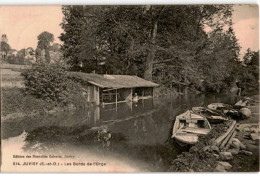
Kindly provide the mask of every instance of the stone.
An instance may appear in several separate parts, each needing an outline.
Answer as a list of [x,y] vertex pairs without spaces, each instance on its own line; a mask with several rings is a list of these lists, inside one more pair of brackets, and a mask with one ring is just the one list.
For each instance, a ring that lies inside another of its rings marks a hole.
[[257,133],[256,134],[260,132],[260,129],[258,128],[253,128],[249,129],[251,130],[251,132]]
[[254,154],[252,152],[243,150],[242,152],[245,154],[250,156]]
[[240,144],[240,140],[236,138],[232,138],[232,142],[239,142]]
[[228,152],[231,152],[232,155],[236,155],[239,154],[239,149],[233,148],[231,149],[229,149]]
[[239,110],[241,111],[239,112],[241,112],[243,117],[246,118],[246,119],[251,117],[252,115],[251,111],[249,111],[251,110],[247,108],[243,108]]
[[258,134],[254,133],[253,133],[251,134],[250,135],[252,140],[260,140],[260,136]]
[[218,147],[216,146],[211,146],[210,149],[211,152],[215,153],[219,153],[220,151]]
[[233,137],[231,146],[235,148],[241,149],[243,149],[241,150],[246,149],[246,147],[239,139],[235,138],[234,139]]
[[225,166],[223,166],[219,164],[218,164],[214,171],[217,172],[226,172],[225,168],[223,167]]
[[216,157],[216,159],[219,159],[219,155],[217,154],[213,154],[214,157]]
[[221,165],[226,169],[224,170],[228,170],[232,168],[232,165],[231,164],[227,162],[220,161],[217,163]]
[[220,154],[220,159],[225,160],[229,160],[233,159],[233,156],[231,152],[220,152],[219,156]]
[[250,132],[251,131],[249,127],[245,127],[243,130],[243,131],[248,132]]
[[245,150],[246,148],[246,147],[241,141],[240,146],[241,151],[242,150]]
[[231,147],[235,147],[234,148],[239,150],[240,148],[240,143],[235,141],[236,142],[232,142]]
[[206,152],[210,151],[210,146],[205,146],[203,149],[204,152]]

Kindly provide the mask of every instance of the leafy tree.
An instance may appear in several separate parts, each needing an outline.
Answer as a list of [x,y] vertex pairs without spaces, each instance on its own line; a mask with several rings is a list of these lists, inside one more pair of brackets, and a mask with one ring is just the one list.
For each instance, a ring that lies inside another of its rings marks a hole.
[[54,44],[50,46],[50,50],[56,52],[60,50],[60,44],[56,43],[54,43]]
[[249,64],[250,65],[260,66],[259,65],[259,49],[256,53],[255,51],[254,53]]
[[240,80],[242,88],[242,94],[259,94],[259,51],[252,51],[251,49],[247,49],[247,51],[243,58],[243,61],[241,61],[239,66],[237,70],[237,78]]
[[[65,59],[71,66],[72,70],[88,72],[95,70],[99,73],[124,74],[135,74],[149,80],[153,80],[168,87],[177,87],[183,85],[203,90],[200,82],[204,81],[204,87],[209,91],[219,91],[229,85],[234,78],[231,76],[233,71],[232,66],[237,64],[237,60],[239,52],[239,47],[231,26],[232,5],[201,5],[179,6],[154,6],[146,5],[144,6],[63,6],[64,19],[61,25],[64,31],[60,38],[64,43],[62,49]],[[205,25],[212,27],[212,32],[207,34],[204,29]],[[230,27],[227,31],[223,30],[224,27]]]
[[94,70],[99,70],[98,60],[99,56],[97,53],[98,49],[96,33],[97,26],[102,18],[103,12],[106,8],[105,6],[63,6],[62,9],[64,16],[63,21],[61,25],[65,32],[61,34],[60,38],[64,43],[61,49],[65,58],[67,63],[70,65],[72,70],[81,70],[86,72],[90,72]]
[[236,75],[233,70],[237,67],[238,63],[237,61],[238,59],[240,48],[236,39],[232,28],[230,27],[227,31],[221,30],[215,30],[209,34],[209,41],[208,45],[204,48],[204,54],[200,56],[201,64],[200,65],[205,82],[204,83],[206,91],[216,91],[220,92],[221,90],[231,86],[236,77]]
[[38,38],[38,43],[36,51],[36,55],[38,59],[39,58],[41,54],[41,51],[44,50],[45,54],[45,59],[47,63],[50,63],[50,58],[49,49],[51,44],[54,40],[54,38],[53,34],[50,33],[46,31],[42,32],[37,38]]
[[24,58],[25,56],[25,49],[22,49],[17,52],[17,56],[22,57]]
[[[179,51],[179,55],[186,54],[186,47],[191,45],[192,41],[196,41],[199,49],[201,45],[198,41],[201,35],[205,37],[203,30],[203,24],[207,23],[213,27],[217,25],[219,21],[212,23],[215,16],[224,20],[230,15],[230,6],[225,6],[218,5],[214,6],[104,6],[100,7],[94,6],[63,6],[64,19],[62,26],[65,32],[61,35],[61,39],[64,43],[63,49],[65,58],[74,66],[78,66],[82,61],[85,67],[92,69],[97,68],[97,63],[101,60],[105,60],[105,66],[106,70],[112,73],[122,73],[137,74],[151,81],[154,68],[154,64],[158,61],[169,60],[169,55],[173,61],[177,56],[175,51]],[[167,59],[161,58],[162,53]],[[86,50],[80,50],[82,46]]]
[[259,65],[259,51],[256,52],[251,50],[252,49],[248,48],[244,56],[243,55],[243,60],[244,64],[249,65]]
[[3,41],[1,41],[1,51],[3,52],[2,55],[2,56],[5,61],[8,51],[12,49],[11,48],[9,44]]

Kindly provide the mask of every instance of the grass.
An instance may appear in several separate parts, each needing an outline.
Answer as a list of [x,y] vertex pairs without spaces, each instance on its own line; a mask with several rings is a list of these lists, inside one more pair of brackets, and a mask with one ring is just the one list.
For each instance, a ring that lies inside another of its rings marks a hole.
[[43,113],[47,110],[51,109],[55,106],[54,103],[48,103],[45,101],[37,98],[31,95],[28,95],[24,94],[24,89],[16,88],[3,88],[1,92],[2,92],[2,116],[6,116],[9,114],[16,114],[18,113],[27,115],[30,114],[38,112],[39,113]]

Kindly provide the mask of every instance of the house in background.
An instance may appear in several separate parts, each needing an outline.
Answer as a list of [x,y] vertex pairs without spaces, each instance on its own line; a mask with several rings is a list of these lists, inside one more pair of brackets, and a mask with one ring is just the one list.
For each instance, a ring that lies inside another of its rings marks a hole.
[[85,86],[86,90],[86,95],[88,102],[94,103],[97,105],[104,104],[102,105],[111,104],[116,104],[125,102],[132,101],[133,95],[137,94],[140,99],[146,99],[153,98],[154,87],[160,86],[158,84],[148,81],[136,76],[126,75],[109,75],[105,74],[105,75],[90,73],[74,72],[70,72],[70,77],[80,82]]
[[25,49],[25,57],[24,58],[31,63],[35,63],[36,61],[35,50],[31,47],[27,47],[29,48]]

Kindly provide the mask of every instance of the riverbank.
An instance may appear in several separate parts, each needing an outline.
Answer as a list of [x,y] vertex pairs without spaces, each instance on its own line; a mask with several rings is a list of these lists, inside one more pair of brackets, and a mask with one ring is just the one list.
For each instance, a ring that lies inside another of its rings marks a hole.
[[[226,122],[223,124],[214,125],[213,129],[211,131],[207,136],[199,138],[199,142],[197,144],[190,148],[188,152],[183,152],[174,159],[168,171],[181,172],[227,172],[259,172],[259,107],[259,103],[252,102],[249,107],[252,112],[252,116],[251,118],[239,121],[237,125],[237,133],[234,139],[239,143],[238,147],[231,147],[233,148],[223,152],[217,147],[212,145],[211,140],[216,138],[220,136],[224,132],[225,132],[230,125],[230,122]],[[251,98],[258,101],[259,101],[259,96],[255,96]],[[252,137],[252,134],[256,135],[256,137]]]
[[44,100],[37,98],[34,96],[27,94],[25,94],[25,90],[22,88],[13,87],[15,88],[2,88],[1,92],[2,98],[1,120],[4,121],[12,119],[19,119],[25,117],[30,117],[38,115],[43,115],[56,113],[65,111],[66,110],[75,110],[76,106],[72,104],[64,105],[51,101],[48,102]]

